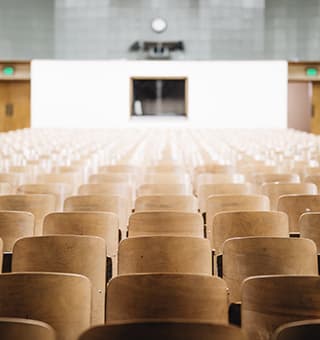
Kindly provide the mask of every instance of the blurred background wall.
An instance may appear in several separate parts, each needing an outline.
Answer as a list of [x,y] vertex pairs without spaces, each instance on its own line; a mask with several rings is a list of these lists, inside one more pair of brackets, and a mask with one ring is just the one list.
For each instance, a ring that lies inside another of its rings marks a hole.
[[[135,52],[130,52],[129,47],[133,42],[146,40],[157,41],[183,40],[185,44],[185,52],[173,54],[174,59],[203,60],[284,59],[291,60],[318,60],[320,56],[320,19],[320,0],[170,0],[0,0],[0,51],[1,59],[33,59],[37,58],[62,59],[142,59],[142,54]],[[151,20],[156,17],[162,17],[168,22],[168,29],[159,35],[151,30]]]

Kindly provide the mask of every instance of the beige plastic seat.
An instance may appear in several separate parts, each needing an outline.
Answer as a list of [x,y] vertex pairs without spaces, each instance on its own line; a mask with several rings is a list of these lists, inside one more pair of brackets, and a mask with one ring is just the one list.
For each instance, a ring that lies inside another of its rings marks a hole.
[[34,215],[28,212],[18,211],[0,211],[0,238],[2,238],[3,244],[3,252],[12,252],[14,243],[20,238],[28,236],[34,236]]
[[207,200],[210,195],[231,194],[254,194],[254,186],[250,183],[218,183],[216,184],[203,184],[199,186],[198,197],[199,205],[199,209],[201,213],[206,213]]
[[320,251],[320,227],[319,229],[320,221],[320,212],[307,212],[309,213],[304,213],[300,216],[299,221],[299,228],[301,237],[307,238],[313,240],[317,247],[317,251],[319,255]]
[[106,318],[107,324],[144,320],[165,320],[167,321],[179,319],[185,322],[193,320],[195,317],[200,321],[213,322],[227,324],[228,320],[227,313],[227,288],[225,282],[220,278],[207,275],[179,274],[165,273],[151,273],[149,274],[141,274],[121,275],[114,278],[110,281],[107,290],[107,297]]
[[288,237],[289,233],[288,218],[286,214],[282,212],[268,211],[231,211],[227,212],[222,212],[218,213],[214,216],[211,228],[208,225],[207,230],[208,237],[211,242],[212,249],[215,249],[217,254],[221,253],[223,243],[228,239],[238,237],[259,236],[282,237]]
[[240,210],[259,211],[267,211],[270,209],[270,205],[268,197],[264,195],[244,194],[238,194],[230,195],[227,194],[223,195],[213,195],[209,196],[207,200],[206,217],[206,223],[209,229],[212,224],[214,215],[219,212]]
[[0,185],[0,194],[2,195],[11,194],[13,191],[12,185],[8,183],[4,182],[1,182]]
[[202,237],[204,236],[203,221],[202,216],[198,213],[175,211],[145,211],[143,212],[136,212],[130,215],[129,219],[128,232],[128,237],[147,236],[157,236],[161,235],[166,236],[179,236]]
[[240,301],[241,297],[240,290],[242,283],[247,277],[261,275],[288,275],[292,274],[303,275],[318,275],[318,270],[317,251],[314,242],[308,239],[296,238],[256,237],[245,237],[243,238],[235,238],[225,241],[223,248],[223,278],[226,282],[230,293],[230,301],[235,302]]
[[59,212],[46,215],[43,222],[43,234],[46,235],[60,234],[81,235],[97,236],[102,238],[105,240],[107,248],[107,255],[113,259],[114,263],[114,267],[116,268],[119,236],[118,229],[118,218],[116,214],[108,212]]
[[286,275],[271,275],[269,276],[258,276],[249,278],[244,281],[242,288],[242,306],[241,311],[242,327],[249,340],[269,340],[274,332],[280,325],[291,322],[308,319],[320,319],[320,296],[319,292],[320,276]]
[[122,233],[122,238],[126,234],[128,222],[128,200],[123,197],[114,195],[93,194],[91,195],[82,195],[72,196],[65,199],[64,206],[64,212],[72,212],[81,211],[110,212],[115,213],[118,217],[119,224],[119,228]]
[[33,214],[35,219],[35,224],[34,235],[42,235],[42,222],[44,217],[47,213],[54,212],[56,207],[56,201],[54,195],[40,194],[18,194],[16,195],[8,195],[0,196],[0,210],[19,211],[25,211],[29,212]]
[[13,340],[17,339],[30,340],[56,340],[55,332],[51,326],[46,323],[39,321],[27,319],[19,318],[8,318],[2,317],[0,320],[0,332],[2,340]]
[[144,321],[146,322],[134,323],[128,323],[116,325],[105,325],[92,328],[82,334],[79,340],[126,340],[130,339],[135,340],[165,340],[193,340],[197,339],[206,340],[244,340],[244,335],[240,328],[231,326],[208,323],[201,323],[196,321],[192,321],[185,323],[176,321],[176,322],[156,321],[152,322]]
[[13,249],[12,268],[12,272],[56,272],[80,274],[89,278],[92,286],[92,324],[104,323],[105,295],[106,273],[106,248],[104,240],[99,237],[71,235],[49,235],[51,236],[30,237],[21,239],[16,242]]
[[141,196],[136,199],[135,206],[135,211],[137,212],[144,211],[157,210],[161,211],[166,210],[174,210],[190,212],[198,212],[198,205],[197,200],[194,196],[190,195],[150,195],[148,196]]
[[56,206],[55,210],[60,211],[62,210],[63,206],[64,199],[69,196],[73,194],[71,185],[64,183],[42,183],[40,184],[26,184],[22,185],[17,188],[17,193],[20,194],[50,194],[55,196],[56,200]]
[[[91,297],[91,289],[89,279],[81,275],[56,273],[10,273],[0,275],[0,317],[6,317],[29,318],[47,323],[53,327],[56,332],[56,340],[77,340],[79,335],[84,331],[90,327]],[[21,333],[19,339],[24,339]]]
[[186,184],[178,184],[174,183],[168,184],[169,183],[165,183],[161,184],[144,184],[140,186],[137,192],[137,196],[159,195],[185,195],[192,194],[191,186]]
[[135,237],[126,239],[121,242],[119,246],[119,275],[123,274],[159,272],[186,273],[212,275],[212,255],[209,241],[198,237],[166,236],[153,236],[151,237]]
[[299,224],[298,222],[301,215],[306,212],[320,212],[320,195],[284,195],[280,197],[278,203],[278,210],[287,213],[289,220],[289,232],[299,232]]
[[318,340],[320,333],[320,318],[315,320],[306,320],[287,323],[277,328],[272,337],[272,340]]
[[278,206],[278,201],[279,197],[283,195],[294,194],[317,194],[317,186],[312,183],[264,183],[261,188],[261,193],[269,197],[271,210],[277,210]]

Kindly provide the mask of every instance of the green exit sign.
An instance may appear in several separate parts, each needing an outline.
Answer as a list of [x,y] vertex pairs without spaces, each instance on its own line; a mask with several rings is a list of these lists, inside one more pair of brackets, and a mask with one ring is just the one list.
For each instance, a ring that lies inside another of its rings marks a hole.
[[312,77],[317,76],[318,74],[318,69],[315,67],[310,67],[306,68],[306,75]]
[[14,67],[12,66],[4,66],[2,70],[3,75],[10,76],[14,75],[15,71]]

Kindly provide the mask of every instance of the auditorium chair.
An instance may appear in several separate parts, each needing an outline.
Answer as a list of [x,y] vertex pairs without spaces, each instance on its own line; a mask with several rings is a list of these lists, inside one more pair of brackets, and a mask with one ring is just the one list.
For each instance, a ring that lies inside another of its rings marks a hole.
[[155,272],[190,273],[195,274],[212,275],[212,255],[209,240],[197,237],[167,236],[149,236],[147,237],[135,237],[126,239],[121,242],[119,246],[118,266],[119,270],[119,275],[126,274]]
[[282,212],[270,211],[230,211],[226,212],[222,212],[218,213],[214,216],[212,226],[207,228],[208,233],[208,237],[211,241],[212,248],[215,249],[217,254],[221,254],[223,243],[228,239],[237,237],[260,236],[283,237],[288,237],[289,235],[288,218],[286,214]]
[[164,162],[166,163],[160,163],[156,165],[152,165],[146,166],[145,171],[146,172],[153,173],[157,172],[162,173],[172,173],[181,174],[186,173],[186,167],[182,164],[173,163],[169,162]]
[[286,323],[277,328],[272,337],[272,340],[318,340],[320,337],[320,319],[316,319],[314,320],[306,320]]
[[226,240],[223,245],[223,277],[229,289],[231,302],[238,302],[241,298],[240,290],[242,282],[248,277],[262,275],[288,275],[292,274],[301,275],[318,275],[318,270],[317,251],[314,242],[308,239],[299,238],[267,237],[244,237],[242,238],[234,238]]
[[133,186],[133,188],[136,184],[136,177],[135,175],[130,173],[112,172],[104,172],[104,167],[99,168],[99,169],[97,174],[93,174],[89,176],[88,184],[89,183],[95,184],[100,183],[127,183]]
[[13,189],[11,184],[5,182],[1,182],[0,185],[0,195],[4,195],[13,193]]
[[194,184],[194,189],[196,194],[199,194],[200,186],[206,184],[220,184],[241,183],[245,183],[245,178],[243,174],[227,173],[201,173],[195,177]]
[[25,211],[29,212],[33,214],[35,219],[35,224],[34,235],[42,235],[42,224],[44,216],[48,213],[55,211],[56,205],[56,201],[55,196],[46,194],[13,194],[11,195],[6,195],[0,196],[0,210],[17,211]]
[[137,192],[137,196],[159,195],[185,195],[192,194],[191,186],[186,184],[187,183],[182,184],[172,183],[165,183],[161,184],[157,183],[158,184],[152,183],[154,184],[143,184],[138,188]]
[[225,211],[245,210],[252,211],[267,211],[270,209],[270,205],[268,197],[264,195],[250,194],[226,194],[224,195],[213,195],[209,196],[207,200],[206,217],[206,224],[209,229],[212,225],[214,215],[220,212]]
[[178,319],[185,322],[193,320],[196,317],[198,321],[214,322],[228,324],[227,308],[228,310],[227,293],[227,288],[225,282],[220,278],[207,275],[181,274],[165,273],[149,273],[147,274],[139,274],[121,275],[114,278],[110,281],[107,290],[106,319],[106,324],[145,320],[163,320],[168,321]]
[[99,194],[91,195],[78,195],[69,197],[65,199],[64,204],[64,211],[67,212],[88,211],[95,212],[93,211],[102,212],[110,212],[114,213],[118,216],[119,228],[124,238],[127,232],[129,204],[129,199],[121,196],[113,195],[109,195]]
[[114,276],[117,272],[117,264],[118,242],[119,238],[118,219],[116,214],[108,212],[85,212],[63,212],[51,213],[45,216],[43,223],[43,234],[45,235],[64,234],[97,236],[103,238],[105,241],[107,249],[107,256],[111,258],[112,262],[112,272]]
[[149,173],[145,173],[142,180],[142,184],[183,184],[187,186],[191,184],[190,176],[186,173],[181,173],[183,174],[177,173],[165,173],[161,172],[151,173],[147,172]]
[[310,195],[298,194],[296,195],[284,195],[279,197],[278,204],[278,210],[284,212],[288,215],[289,221],[289,232],[295,233],[299,232],[299,219],[302,214],[306,212],[320,212],[320,195]]
[[136,182],[140,182],[141,174],[141,170],[140,166],[133,165],[127,164],[115,164],[111,165],[108,165],[100,166],[98,171],[100,172],[98,173],[115,174],[127,174],[132,181]]
[[49,325],[41,321],[20,318],[2,317],[0,319],[0,330],[1,340],[16,340],[20,339],[27,340],[56,340],[55,330]]
[[2,210],[0,213],[0,237],[3,242],[3,252],[12,252],[14,243],[20,238],[34,235],[34,217],[31,213],[23,211],[8,211]]
[[300,216],[298,224],[299,224],[300,236],[306,238],[310,239],[314,241],[317,247],[317,251],[319,255],[320,251],[320,211],[318,212],[310,212],[304,213]]
[[207,201],[208,197],[212,195],[231,194],[254,194],[255,192],[253,185],[250,183],[218,183],[214,184],[202,184],[199,186],[198,193],[199,209],[202,214],[206,212]]
[[[91,289],[89,279],[81,275],[61,273],[9,273],[0,275],[0,317],[28,318],[48,323],[56,332],[56,340],[77,340],[79,335],[91,326],[90,320],[91,308]],[[17,339],[25,339],[23,333]]]
[[136,212],[130,215],[129,219],[128,232],[128,237],[147,236],[179,236],[204,237],[204,229],[202,216],[198,213],[178,211],[167,211],[146,211]]
[[257,172],[259,173],[255,173],[251,174],[251,181],[257,185],[257,186],[261,186],[265,183],[300,183],[300,178],[298,174],[292,173],[265,173]]
[[0,172],[0,182],[9,184],[11,188],[11,193],[14,193],[19,185],[23,184],[24,181],[23,174],[19,173]]
[[240,328],[227,325],[202,322],[198,322],[195,320],[186,322],[180,321],[145,321],[133,323],[128,323],[109,325],[98,326],[90,329],[85,332],[80,336],[79,340],[151,340],[206,340],[245,340],[243,333]]
[[194,212],[194,213],[198,211],[198,203],[196,198],[192,195],[150,195],[148,196],[141,196],[136,198],[135,205],[135,211],[137,212],[155,210],[175,210],[189,212]]
[[56,205],[55,210],[57,211],[61,211],[63,207],[63,203],[65,198],[72,195],[72,189],[71,185],[64,183],[43,183],[39,184],[26,184],[22,185],[17,188],[17,193],[20,194],[50,194],[55,196],[56,200]]
[[80,274],[89,278],[92,286],[92,310],[91,319],[92,324],[104,323],[106,272],[106,248],[104,240],[100,237],[71,235],[48,235],[50,236],[29,237],[20,239],[14,244],[12,263],[12,272],[56,272]]
[[120,196],[127,200],[130,204],[128,205],[129,215],[133,209],[135,197],[132,186],[127,183],[109,183],[92,183],[80,185],[78,189],[78,195],[91,195],[102,194]]
[[75,193],[81,181],[78,173],[72,173],[66,172],[68,173],[46,173],[40,174],[37,176],[37,180],[36,180],[38,184],[49,183],[61,183],[69,185],[72,189],[72,193]]
[[317,194],[317,186],[312,183],[290,183],[285,182],[281,183],[264,183],[261,187],[261,193],[269,197],[270,203],[270,210],[277,210],[278,204],[278,200],[280,196],[292,194]]
[[320,296],[319,292],[320,276],[286,275],[268,275],[262,276],[251,277],[245,280],[242,286],[242,307],[241,311],[242,319],[242,327],[249,340],[269,340],[274,332],[280,325],[291,322],[308,319],[320,319]]
[[312,183],[316,185],[318,189],[319,193],[320,191],[320,170],[318,174],[309,175],[304,178],[304,182],[308,183]]
[[223,174],[231,174],[235,173],[235,169],[233,165],[227,164],[221,164],[214,162],[210,162],[205,164],[194,167],[193,171],[194,173],[194,175],[198,175],[202,173],[206,173]]

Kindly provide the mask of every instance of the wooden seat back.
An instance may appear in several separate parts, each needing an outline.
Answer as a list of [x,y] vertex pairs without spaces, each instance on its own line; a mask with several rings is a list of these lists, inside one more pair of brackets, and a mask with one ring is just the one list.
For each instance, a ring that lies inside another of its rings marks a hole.
[[145,236],[157,236],[161,235],[166,236],[181,236],[202,237],[204,236],[203,225],[203,220],[200,214],[191,212],[171,211],[144,211],[140,212],[136,212],[130,215],[129,219],[128,232],[128,237]]
[[148,274],[141,274],[121,275],[114,278],[110,281],[107,290],[107,303],[106,316],[107,324],[143,320],[167,320],[178,319],[186,321],[190,321],[196,316],[198,320],[222,323],[227,324],[227,289],[224,281],[220,278],[206,275],[178,274],[165,273],[152,273]]
[[158,272],[187,273],[212,275],[212,257],[210,245],[208,240],[195,237],[153,236],[151,237],[135,237],[126,239],[121,242],[119,246],[119,274]]
[[207,226],[207,234],[210,241],[211,239],[211,245],[213,249],[215,249],[218,254],[222,252],[222,244],[228,239],[236,237],[261,236],[288,237],[289,233],[288,218],[286,214],[282,212],[268,211],[231,211],[227,212],[222,212],[218,213],[214,216],[212,226]]
[[77,340],[79,335],[85,330],[90,327],[91,301],[91,288],[89,279],[81,275],[56,273],[10,273],[0,275],[0,317],[13,317],[24,318],[27,316],[32,319],[45,322],[52,326],[56,332],[56,340]]
[[306,340],[304,339],[313,340],[318,340],[320,332],[320,318],[315,320],[306,320],[287,323],[277,328],[272,337],[272,340]]
[[8,195],[0,196],[0,210],[19,211],[25,211],[29,212],[33,214],[35,219],[35,224],[34,235],[42,235],[42,224],[44,216],[48,213],[55,211],[56,205],[56,201],[54,195],[42,194],[17,194],[15,195]]
[[197,339],[206,340],[244,340],[244,335],[240,328],[221,324],[203,323],[195,321],[185,322],[180,321],[172,322],[150,321],[131,323],[98,326],[87,331],[78,340],[125,340],[130,339],[151,340],[193,340]]
[[270,203],[270,210],[277,210],[278,206],[278,201],[279,197],[283,195],[294,194],[317,194],[317,186],[312,183],[264,183],[261,188],[261,193],[269,197]]
[[207,200],[206,217],[206,223],[208,227],[212,226],[213,218],[216,213],[227,211],[243,210],[250,211],[269,211],[270,205],[268,197],[264,195],[246,194],[238,194],[230,195],[226,194],[224,195],[213,195],[209,196]]
[[89,278],[92,286],[92,324],[98,324],[104,322],[105,296],[106,272],[106,248],[104,240],[99,237],[87,236],[65,235],[52,235],[48,236],[30,237],[18,240],[14,245],[12,263],[12,272],[55,272],[81,274]]
[[135,211],[137,212],[144,211],[157,210],[161,211],[166,210],[171,210],[191,212],[198,212],[198,205],[197,200],[194,196],[190,195],[150,195],[148,196],[141,196],[136,199],[135,206]]
[[227,240],[223,246],[223,278],[226,282],[230,292],[230,300],[235,303],[241,299],[240,289],[242,283],[247,277],[261,275],[288,275],[292,274],[301,275],[318,275],[318,264],[316,246],[312,240],[299,238],[253,237],[245,237],[243,238],[235,238]]
[[278,203],[278,210],[284,212],[288,215],[289,221],[289,232],[299,232],[299,219],[302,214],[306,212],[320,212],[320,195],[307,195],[301,194],[303,195],[286,195],[280,196]]
[[319,292],[320,276],[288,275],[270,275],[268,276],[261,276],[251,277],[245,280],[242,286],[242,306],[241,311],[242,327],[248,339],[253,340],[259,339],[264,340],[270,339],[273,332],[281,325],[290,322],[308,319],[319,319],[320,315],[320,297]]
[[33,236],[34,234],[35,223],[33,214],[28,212],[18,211],[0,211],[0,238],[2,238],[3,244],[3,252],[12,252],[14,243],[20,238],[28,236]]
[[198,196],[199,204],[199,209],[201,213],[206,212],[207,202],[208,197],[212,195],[231,194],[254,194],[254,186],[250,183],[218,183],[216,184],[203,184],[199,186]]
[[90,195],[82,195],[72,196],[65,199],[64,206],[64,211],[67,212],[85,211],[98,212],[110,212],[115,213],[118,217],[119,225],[119,229],[125,234],[127,230],[128,218],[128,200],[121,196],[112,195],[96,194],[92,194]]
[[39,321],[27,319],[19,318],[8,318],[2,317],[0,320],[0,332],[2,340],[10,340],[19,339],[23,336],[23,340],[55,340],[56,338],[55,333],[52,327],[46,323]]
[[26,184],[22,185],[17,188],[17,193],[20,194],[50,194],[55,196],[56,200],[56,205],[55,210],[60,211],[62,210],[63,206],[64,199],[69,196],[73,193],[71,185],[64,183],[41,183],[39,184]]

